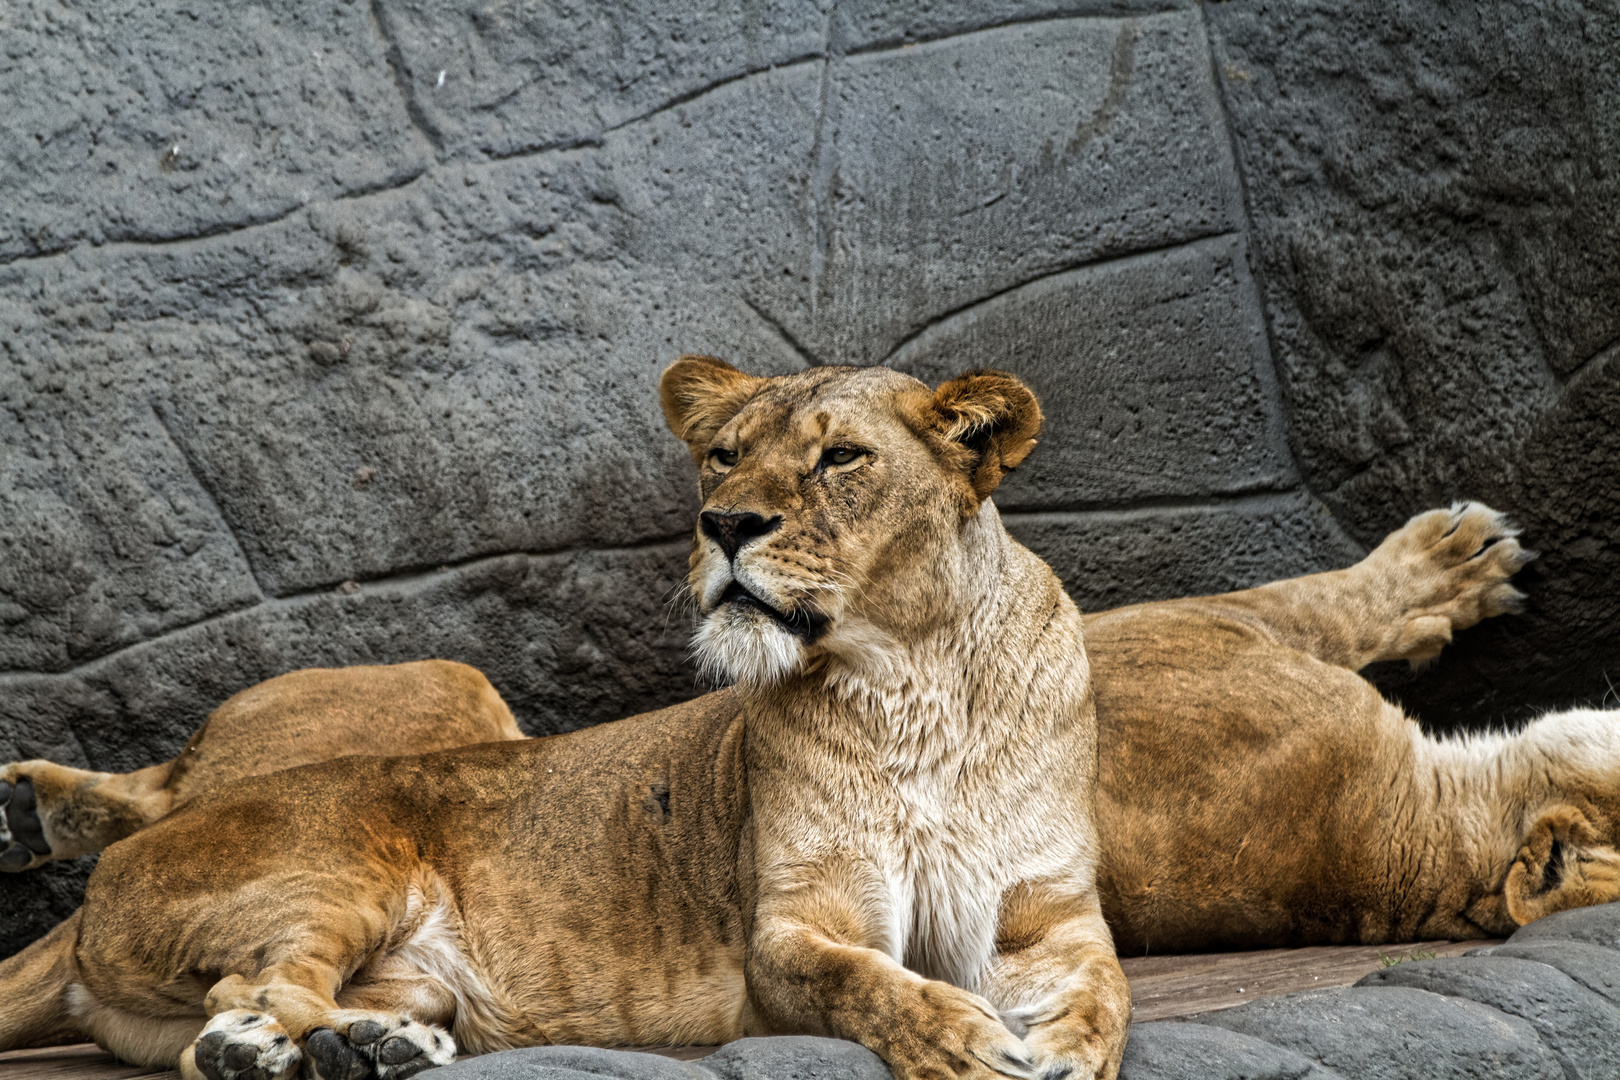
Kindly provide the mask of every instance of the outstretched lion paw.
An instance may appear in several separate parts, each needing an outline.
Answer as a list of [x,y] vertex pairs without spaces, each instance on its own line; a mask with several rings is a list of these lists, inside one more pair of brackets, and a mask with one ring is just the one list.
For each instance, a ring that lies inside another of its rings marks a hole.
[[182,1075],[200,1074],[208,1080],[284,1080],[294,1074],[303,1056],[285,1029],[267,1012],[242,1009],[220,1012],[209,1021],[196,1041],[181,1054]]
[[1403,606],[1393,641],[1380,652],[1379,659],[1407,659],[1416,667],[1436,658],[1455,632],[1472,626],[1484,619],[1521,608],[1525,595],[1509,583],[1510,578],[1537,555],[1521,547],[1505,515],[1475,501],[1417,515],[1383,541],[1367,560],[1386,587],[1402,599]]
[[347,1010],[337,1015],[332,1026],[319,1028],[312,1032],[305,1041],[311,1076],[323,1080],[405,1080],[419,1072],[454,1062],[456,1054],[455,1044],[447,1032],[400,1016]]
[[36,794],[33,782],[28,776],[17,774],[14,766],[0,767],[0,871],[16,872],[28,869],[45,861],[51,853],[51,848],[44,835],[43,826],[38,811]]

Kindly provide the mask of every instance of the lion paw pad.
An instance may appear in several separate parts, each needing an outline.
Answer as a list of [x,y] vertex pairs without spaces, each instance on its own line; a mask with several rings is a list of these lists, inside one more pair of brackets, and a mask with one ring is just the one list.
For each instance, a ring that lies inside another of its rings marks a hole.
[[339,1028],[319,1028],[308,1037],[305,1048],[310,1058],[314,1075],[322,1080],[402,1080],[424,1070],[451,1063],[455,1058],[455,1046],[449,1035],[441,1030],[405,1018],[378,1015],[351,1020]]
[[210,1020],[194,1045],[194,1059],[197,1069],[209,1080],[282,1080],[295,1072],[302,1055],[285,1030],[274,1018],[265,1013],[239,1009],[220,1013]]

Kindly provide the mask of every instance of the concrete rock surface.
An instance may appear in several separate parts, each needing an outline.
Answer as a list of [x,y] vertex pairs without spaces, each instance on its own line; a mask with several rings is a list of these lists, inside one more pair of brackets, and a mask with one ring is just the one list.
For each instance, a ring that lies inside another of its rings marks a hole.
[[650,1054],[581,1047],[545,1047],[508,1051],[460,1061],[448,1067],[443,1080],[575,1080],[590,1076],[622,1078],[626,1080],[868,1080],[889,1080],[892,1074],[877,1055],[854,1042],[816,1037],[787,1036],[736,1041],[695,1062],[682,1062]]
[[[654,393],[658,372],[681,351],[717,352],[756,372],[887,360],[931,380],[992,364],[1029,378],[1052,416],[1039,450],[998,496],[1014,532],[1051,561],[1087,608],[1231,588],[1344,564],[1414,510],[1476,496],[1513,510],[1544,557],[1525,574],[1533,610],[1471,632],[1429,673],[1379,677],[1433,725],[1483,724],[1606,692],[1603,668],[1620,634],[1619,430],[1620,200],[1614,171],[1619,18],[1611,1],[1408,5],[1120,0],[630,2],[607,7],[396,0],[196,5],[29,0],[0,12],[0,171],[12,196],[0,204],[0,751],[121,770],[169,757],[212,707],[235,690],[293,667],[445,656],[481,666],[536,734],[607,720],[696,694],[679,585],[695,505],[690,460],[663,428]],[[71,908],[89,861],[1,881],[0,954],[21,947]]]
[[1512,513],[1546,561],[1525,577],[1535,601],[1526,617],[1464,638],[1440,669],[1417,679],[1391,669],[1379,681],[1432,724],[1459,728],[1520,719],[1539,707],[1602,699],[1618,642],[1615,500],[1620,497],[1620,440],[1613,360],[1620,342],[1620,82],[1620,11],[1612,2],[1508,4],[1447,0],[1402,4],[1235,0],[1207,6],[1212,47],[1245,182],[1251,233],[1280,380],[1291,411],[1293,445],[1306,481],[1357,540],[1367,545],[1411,513],[1466,493]]

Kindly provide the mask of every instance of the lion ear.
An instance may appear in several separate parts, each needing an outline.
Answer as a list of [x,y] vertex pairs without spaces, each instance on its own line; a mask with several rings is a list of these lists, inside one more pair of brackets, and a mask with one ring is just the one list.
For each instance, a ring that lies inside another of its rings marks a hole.
[[964,374],[941,385],[932,398],[938,435],[963,452],[953,455],[966,474],[977,499],[981,501],[991,494],[1010,471],[1023,462],[1036,445],[1036,436],[1044,420],[1035,394],[1019,379],[1002,371],[980,370]]
[[740,411],[764,380],[741,372],[722,359],[704,355],[685,355],[678,358],[662,375],[660,385],[660,401],[667,424],[676,436],[686,442],[695,460],[700,464],[714,437],[723,426]]

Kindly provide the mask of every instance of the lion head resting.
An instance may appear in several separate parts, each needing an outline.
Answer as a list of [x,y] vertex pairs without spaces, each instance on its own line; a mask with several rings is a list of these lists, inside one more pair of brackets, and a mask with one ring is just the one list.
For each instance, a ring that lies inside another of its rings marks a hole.
[[661,404],[670,427],[688,446],[699,469],[703,503],[688,581],[703,618],[694,644],[699,661],[712,675],[744,684],[763,685],[830,659],[858,663],[887,642],[913,640],[947,612],[952,584],[943,568],[958,565],[948,550],[997,484],[1033,449],[1042,414],[1032,392],[1014,377],[997,371],[970,372],[932,391],[916,379],[885,368],[820,367],[786,377],[754,378],[711,356],[685,356],[670,367],[661,381]]

